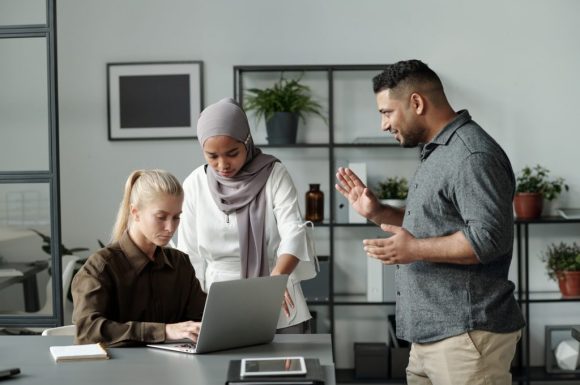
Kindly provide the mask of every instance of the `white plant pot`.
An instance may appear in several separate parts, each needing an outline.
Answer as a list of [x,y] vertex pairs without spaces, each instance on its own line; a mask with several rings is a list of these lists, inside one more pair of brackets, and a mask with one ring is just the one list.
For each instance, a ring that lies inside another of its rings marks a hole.
[[382,199],[381,198],[380,203],[384,205],[388,205],[392,207],[399,208],[404,208],[406,205],[406,200],[400,199]]
[[559,216],[558,209],[559,209],[561,205],[559,201],[557,200],[547,201],[549,200],[544,200],[543,205],[542,216]]

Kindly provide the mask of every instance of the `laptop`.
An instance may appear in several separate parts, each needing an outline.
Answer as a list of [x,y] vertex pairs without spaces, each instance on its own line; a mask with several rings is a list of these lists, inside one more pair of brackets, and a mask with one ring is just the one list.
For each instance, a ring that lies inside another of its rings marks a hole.
[[204,310],[198,340],[196,344],[188,340],[175,341],[161,344],[148,344],[149,347],[196,354],[247,346],[268,343],[274,339],[284,293],[289,275],[272,276],[217,282],[212,283],[209,291]]

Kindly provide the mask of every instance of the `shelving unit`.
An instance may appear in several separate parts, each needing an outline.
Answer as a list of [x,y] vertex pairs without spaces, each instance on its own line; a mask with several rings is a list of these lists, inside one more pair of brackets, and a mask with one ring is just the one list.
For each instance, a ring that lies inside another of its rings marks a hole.
[[[256,144],[267,152],[271,149],[286,149],[303,150],[312,148],[326,151],[323,156],[328,163],[328,192],[325,196],[328,210],[324,223],[316,224],[316,227],[327,230],[329,239],[328,272],[328,301],[309,301],[309,305],[324,306],[328,307],[328,321],[334,349],[336,340],[340,338],[335,332],[335,308],[345,308],[353,306],[357,308],[392,307],[394,312],[395,301],[368,302],[364,293],[336,293],[335,288],[335,270],[336,234],[339,229],[372,229],[377,227],[371,223],[346,223],[337,221],[336,202],[338,193],[334,192],[334,185],[337,161],[337,150],[344,152],[360,150],[374,152],[390,148],[397,152],[400,147],[396,142],[378,143],[356,143],[352,140],[345,139],[344,131],[342,138],[337,140],[335,127],[337,110],[335,103],[336,75],[351,71],[371,71],[376,74],[383,70],[385,66],[378,64],[371,65],[318,65],[264,66],[234,66],[234,98],[243,105],[244,93],[247,88],[254,87],[248,85],[248,78],[256,77],[264,82],[270,72],[270,82],[273,74],[290,73],[303,73],[318,72],[319,87],[321,77],[325,78],[325,95],[328,99],[327,112],[328,131],[323,139],[317,138],[293,145],[272,145],[259,143],[256,139]],[[371,78],[368,77],[368,93],[372,100],[372,104],[361,106],[372,110],[373,117],[377,115],[371,130],[380,138],[379,119],[371,89]],[[336,373],[343,373],[349,379],[349,370],[340,371]],[[399,380],[385,380],[389,383],[403,383]]]
[[530,254],[529,249],[529,225],[571,224],[580,224],[580,219],[565,219],[561,217],[542,217],[542,218],[531,220],[516,220],[515,224],[516,228],[516,251],[518,263],[518,282],[517,297],[528,325],[523,331],[522,340],[520,347],[521,351],[519,365],[519,369],[514,372],[514,382],[517,378],[520,384],[528,384],[536,382],[550,382],[576,381],[580,382],[580,374],[557,374],[547,373],[545,367],[541,366],[530,366],[530,330],[529,326],[530,314],[530,304],[549,303],[576,303],[580,302],[580,298],[562,298],[560,292],[533,292],[529,290],[529,258]]
[[[346,223],[337,221],[336,204],[337,197],[333,187],[336,169],[337,151],[355,149],[372,152],[380,149],[399,148],[397,143],[352,143],[346,140],[336,140],[335,131],[335,76],[337,72],[352,71],[373,71],[377,73],[383,69],[383,65],[313,65],[269,66],[234,66],[234,97],[243,105],[245,77],[262,73],[313,72],[322,73],[326,79],[326,95],[328,99],[327,112],[328,130],[324,139],[317,139],[293,145],[272,145],[256,142],[258,146],[265,149],[296,150],[321,149],[327,153],[323,156],[328,162],[328,191],[332,192],[324,199],[328,201],[329,214],[323,223],[315,225],[319,228],[327,229],[329,241],[329,255],[322,258],[328,260],[328,300],[309,301],[309,305],[327,307],[328,313],[329,332],[332,334],[333,350],[339,337],[335,333],[335,309],[340,308],[355,308],[359,309],[377,307],[392,309],[395,305],[394,301],[368,302],[364,293],[339,293],[335,291],[335,247],[337,230],[375,228],[373,223]],[[527,320],[530,320],[530,305],[541,303],[578,303],[580,299],[565,299],[554,292],[547,293],[533,292],[529,291],[529,225],[540,225],[580,223],[580,220],[569,220],[558,217],[548,217],[530,221],[517,220],[515,224],[518,285],[515,294]],[[513,381],[522,384],[544,381],[580,381],[580,375],[568,374],[551,374],[546,372],[544,367],[530,366],[530,327],[526,327],[520,344],[517,364],[513,369]],[[352,369],[337,369],[337,383],[405,383],[404,380],[393,379],[376,381],[355,379]]]

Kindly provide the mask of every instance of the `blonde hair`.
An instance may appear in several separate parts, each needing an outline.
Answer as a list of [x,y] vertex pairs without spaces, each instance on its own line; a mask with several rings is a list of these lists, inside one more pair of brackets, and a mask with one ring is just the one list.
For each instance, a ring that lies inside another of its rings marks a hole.
[[116,222],[113,228],[111,242],[118,241],[129,226],[131,206],[140,207],[156,199],[162,194],[178,197],[183,196],[183,189],[179,181],[175,176],[168,172],[163,170],[154,169],[152,170],[139,170],[133,171],[126,181],[124,189],[124,194],[118,212]]

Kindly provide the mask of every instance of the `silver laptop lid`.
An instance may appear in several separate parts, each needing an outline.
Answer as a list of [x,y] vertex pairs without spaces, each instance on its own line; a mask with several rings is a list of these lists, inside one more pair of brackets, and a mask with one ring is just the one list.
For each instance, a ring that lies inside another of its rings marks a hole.
[[196,348],[196,353],[201,353],[271,342],[275,335],[277,323],[281,310],[284,292],[287,284],[288,275],[273,276],[218,282],[214,282],[210,288],[203,315],[201,328]]

